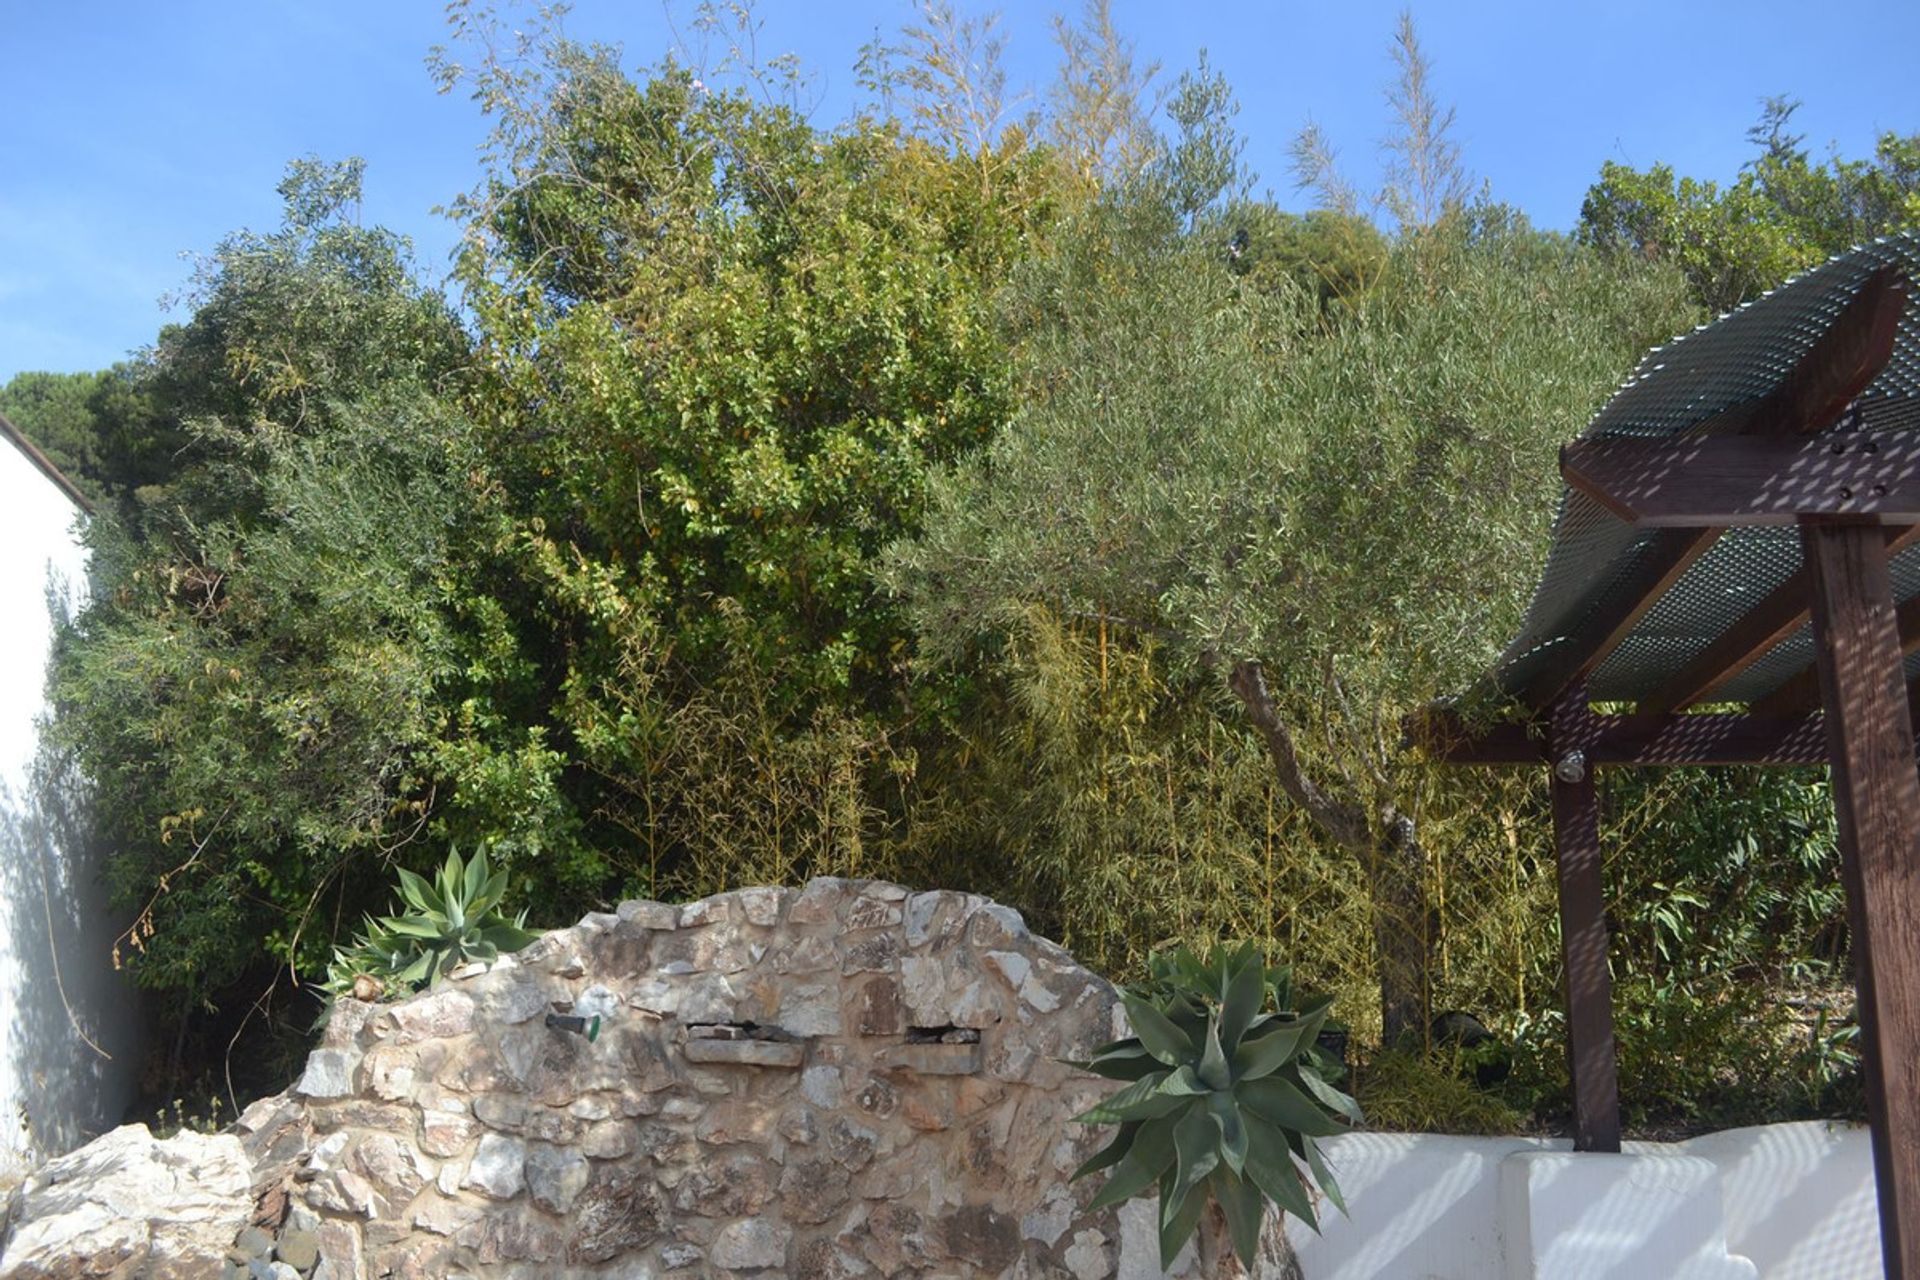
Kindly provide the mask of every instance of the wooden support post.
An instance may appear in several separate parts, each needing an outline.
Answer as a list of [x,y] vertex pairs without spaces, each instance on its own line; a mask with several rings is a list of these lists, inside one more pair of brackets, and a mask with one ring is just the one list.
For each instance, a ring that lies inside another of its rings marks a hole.
[[1554,706],[1549,733],[1552,803],[1567,1014],[1568,1051],[1574,1098],[1574,1145],[1576,1151],[1619,1152],[1620,1120],[1602,878],[1602,865],[1593,751],[1598,735],[1583,686],[1575,686]]
[[1857,524],[1810,522],[1802,524],[1803,557],[1811,573],[1813,630],[1831,759],[1832,787],[1849,909],[1886,1276],[1891,1280],[1920,1280],[1920,788],[1892,594],[1881,529]]

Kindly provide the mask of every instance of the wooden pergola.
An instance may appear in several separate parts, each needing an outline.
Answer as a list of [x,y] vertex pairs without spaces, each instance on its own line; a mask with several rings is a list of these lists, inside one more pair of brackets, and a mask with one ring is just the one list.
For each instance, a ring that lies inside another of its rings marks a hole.
[[[1546,571],[1522,634],[1463,710],[1492,702],[1522,712],[1518,720],[1436,710],[1419,732],[1435,758],[1468,765],[1543,764],[1550,769],[1577,1151],[1618,1151],[1620,1130],[1595,773],[1606,766],[1829,765],[1851,929],[1886,1276],[1920,1280],[1920,779],[1913,722],[1920,654],[1920,307],[1908,305],[1920,259],[1920,234],[1906,234],[1855,250],[1652,355],[1560,459],[1567,486]],[[1594,703],[1630,709],[1601,715]]]

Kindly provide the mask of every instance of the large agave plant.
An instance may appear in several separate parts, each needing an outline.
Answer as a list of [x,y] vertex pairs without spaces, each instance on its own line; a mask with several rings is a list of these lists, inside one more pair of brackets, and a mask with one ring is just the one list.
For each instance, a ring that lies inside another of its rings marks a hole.
[[1327,1081],[1325,1061],[1313,1046],[1329,1014],[1331,998],[1319,998],[1293,1011],[1288,970],[1268,967],[1251,943],[1235,949],[1219,948],[1203,961],[1184,948],[1155,960],[1150,983],[1120,993],[1136,1034],[1100,1047],[1081,1067],[1126,1085],[1076,1120],[1120,1126],[1114,1139],[1073,1174],[1075,1180],[1101,1170],[1111,1171],[1090,1207],[1105,1207],[1151,1192],[1159,1196],[1159,1238],[1163,1269],[1198,1230],[1201,1264],[1214,1275],[1253,1265],[1267,1204],[1277,1205],[1310,1224],[1318,1224],[1310,1180],[1344,1213],[1339,1188],[1315,1142],[1361,1119],[1356,1102]]
[[336,951],[327,986],[337,995],[351,994],[364,999],[395,991],[417,991],[467,961],[490,963],[502,954],[520,950],[539,935],[524,928],[525,912],[510,920],[499,908],[509,883],[506,870],[493,871],[483,851],[466,862],[454,849],[431,881],[405,869],[399,869],[401,913],[367,921],[365,929],[350,949]]

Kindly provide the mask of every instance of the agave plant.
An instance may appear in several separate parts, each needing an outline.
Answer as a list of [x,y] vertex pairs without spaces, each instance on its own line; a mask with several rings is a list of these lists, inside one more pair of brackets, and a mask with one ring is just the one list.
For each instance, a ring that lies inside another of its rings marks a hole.
[[1196,1234],[1201,1264],[1208,1275],[1230,1275],[1253,1264],[1268,1203],[1317,1226],[1313,1183],[1344,1213],[1340,1190],[1315,1141],[1360,1120],[1356,1102],[1331,1084],[1314,1043],[1329,1014],[1331,998],[1316,999],[1293,1011],[1289,971],[1267,966],[1251,943],[1235,949],[1219,948],[1203,961],[1184,948],[1154,960],[1149,984],[1120,992],[1135,1035],[1104,1045],[1078,1066],[1126,1085],[1076,1120],[1120,1126],[1114,1139],[1073,1174],[1074,1180],[1109,1169],[1107,1182],[1089,1204],[1096,1209],[1157,1191],[1162,1268],[1170,1268],[1182,1246]]
[[491,962],[528,944],[539,935],[524,928],[525,912],[510,920],[499,908],[509,883],[506,870],[493,871],[483,851],[466,861],[453,849],[431,882],[408,869],[399,869],[401,914],[367,920],[365,929],[349,949],[337,951],[329,969],[328,988],[335,994],[367,999],[394,992],[418,991],[465,962]]

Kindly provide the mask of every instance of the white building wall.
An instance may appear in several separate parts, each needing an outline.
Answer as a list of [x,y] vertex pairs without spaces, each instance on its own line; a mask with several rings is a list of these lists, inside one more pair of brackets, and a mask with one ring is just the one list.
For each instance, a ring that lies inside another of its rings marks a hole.
[[5,437],[0,435],[0,1178],[41,1157],[66,1151],[115,1125],[130,1099],[137,1069],[138,1015],[132,988],[111,968],[111,949],[121,926],[99,883],[100,852],[92,838],[84,788],[41,752],[40,723],[46,712],[45,686],[55,610],[77,606],[86,588],[86,557],[76,535],[78,509],[66,493]]

